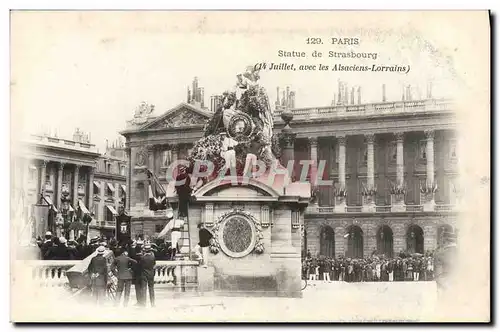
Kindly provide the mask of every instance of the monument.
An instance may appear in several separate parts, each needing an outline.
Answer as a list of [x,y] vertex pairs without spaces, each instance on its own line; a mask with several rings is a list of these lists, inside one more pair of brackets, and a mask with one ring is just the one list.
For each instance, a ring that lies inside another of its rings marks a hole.
[[[224,93],[222,105],[213,115],[204,129],[204,137],[194,144],[192,152],[187,161],[178,161],[190,175],[192,189],[188,204],[188,217],[190,242],[194,245],[199,242],[197,226],[200,222],[213,234],[207,268],[199,268],[200,291],[229,295],[240,295],[301,297],[301,226],[304,220],[304,211],[310,199],[310,183],[292,182],[290,173],[277,159],[276,154],[281,153],[282,164],[293,160],[293,132],[288,124],[293,118],[285,112],[286,128],[279,134],[273,133],[273,115],[265,89],[258,84],[259,72],[250,66],[244,73],[238,75],[235,89]],[[186,182],[171,181],[167,188],[167,200],[180,206],[187,203],[178,201],[186,198],[177,194]]]

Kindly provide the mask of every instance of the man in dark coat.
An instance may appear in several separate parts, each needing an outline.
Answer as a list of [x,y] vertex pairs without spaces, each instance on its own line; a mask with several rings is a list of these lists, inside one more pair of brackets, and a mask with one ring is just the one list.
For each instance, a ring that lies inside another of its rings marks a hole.
[[102,303],[103,298],[105,297],[105,293],[107,284],[108,272],[107,261],[105,257],[104,258],[105,248],[101,245],[97,250],[97,255],[92,258],[88,267],[88,271],[91,277],[92,283],[92,290],[97,303],[98,304]]
[[203,223],[199,223],[201,224],[198,224],[199,234],[199,242],[197,246],[201,249],[202,258],[203,262],[203,267],[206,268],[208,267],[208,258],[210,245],[210,241],[213,237],[212,233],[208,230],[205,228]]
[[146,244],[144,248],[145,252],[142,257],[140,264],[142,268],[142,280],[143,302],[141,302],[141,305],[146,306],[146,288],[148,288],[149,292],[151,306],[154,307],[155,305],[154,282],[154,275],[155,273],[154,268],[156,264],[156,260],[154,254],[151,249],[152,249],[150,245]]
[[122,249],[122,253],[115,259],[112,266],[117,269],[117,274],[118,282],[116,298],[116,304],[117,306],[120,302],[122,292],[125,290],[124,297],[124,306],[126,307],[128,304],[130,293],[131,285],[133,277],[133,272],[131,267],[135,264],[137,264],[137,261],[129,257],[128,256],[128,252],[124,249]]
[[187,168],[183,165],[179,165],[178,169],[178,173],[176,177],[176,184],[175,188],[178,195],[179,201],[178,213],[178,217],[188,217],[188,208],[192,190],[190,181],[190,177],[187,171]]
[[48,233],[47,231],[44,238],[44,242],[40,245],[42,259],[46,260],[47,259],[52,259],[46,255],[48,250],[53,247],[52,234],[49,230]]
[[143,291],[142,286],[142,267],[139,263],[142,259],[142,244],[136,243],[141,241],[137,241],[137,242],[132,244],[131,249],[130,257],[138,262],[132,266],[133,277],[132,282],[133,280],[136,296],[137,301],[136,305],[141,305],[143,296],[142,295]]

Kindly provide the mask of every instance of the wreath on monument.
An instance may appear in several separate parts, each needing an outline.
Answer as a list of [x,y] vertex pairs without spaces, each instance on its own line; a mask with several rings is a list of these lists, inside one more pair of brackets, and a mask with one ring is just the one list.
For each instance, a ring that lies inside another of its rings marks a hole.
[[255,230],[255,235],[256,239],[254,247],[250,252],[255,252],[256,254],[260,254],[264,253],[264,248],[262,227],[254,216],[240,209],[234,209],[221,215],[217,220],[214,225],[212,229],[214,236],[210,242],[210,252],[214,254],[218,254],[222,247],[219,241],[219,235],[223,222],[232,216],[243,216],[253,223]]

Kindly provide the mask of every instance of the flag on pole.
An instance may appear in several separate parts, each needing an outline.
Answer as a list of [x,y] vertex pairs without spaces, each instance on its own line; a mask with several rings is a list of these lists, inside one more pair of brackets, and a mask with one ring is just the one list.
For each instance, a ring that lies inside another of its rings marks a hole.
[[149,197],[149,209],[153,211],[162,210],[166,210],[168,206],[168,202],[166,197],[166,193],[163,187],[160,183],[156,176],[148,169],[147,173],[149,181],[148,191]]

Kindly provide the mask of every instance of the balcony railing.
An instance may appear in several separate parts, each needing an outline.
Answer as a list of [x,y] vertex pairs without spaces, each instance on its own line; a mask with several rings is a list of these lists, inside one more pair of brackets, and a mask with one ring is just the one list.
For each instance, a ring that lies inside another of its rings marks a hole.
[[[428,100],[403,101],[393,102],[386,102],[355,105],[347,105],[331,106],[311,108],[302,108],[290,109],[294,116],[294,120],[301,119],[332,118],[355,117],[360,117],[376,115],[385,115],[420,112],[440,112],[451,111],[453,107],[453,103],[449,100],[445,99],[432,99]],[[283,110],[279,109],[274,112],[278,121]]]

